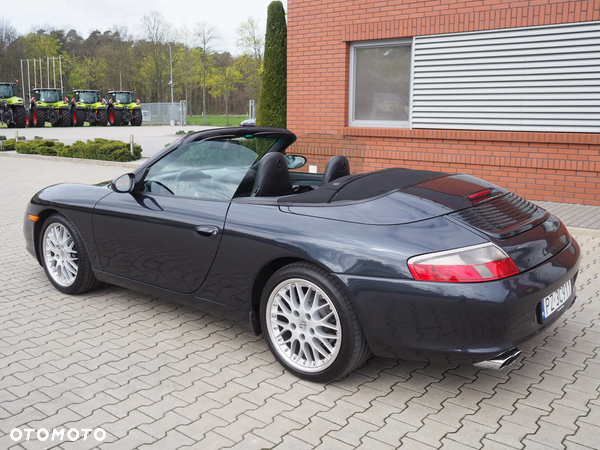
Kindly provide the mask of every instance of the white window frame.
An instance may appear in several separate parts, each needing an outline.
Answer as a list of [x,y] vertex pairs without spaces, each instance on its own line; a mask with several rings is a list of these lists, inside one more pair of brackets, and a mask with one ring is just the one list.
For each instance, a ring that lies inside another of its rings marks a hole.
[[[352,42],[350,46],[349,71],[349,98],[348,125],[351,127],[366,127],[389,128],[411,128],[412,118],[413,85],[414,71],[414,38],[402,38],[404,39],[383,40]],[[355,99],[354,95],[355,91],[356,75],[356,53],[357,49],[384,47],[389,47],[392,46],[410,46],[411,54],[408,119],[407,121],[377,120],[358,120],[354,118],[355,112]]]

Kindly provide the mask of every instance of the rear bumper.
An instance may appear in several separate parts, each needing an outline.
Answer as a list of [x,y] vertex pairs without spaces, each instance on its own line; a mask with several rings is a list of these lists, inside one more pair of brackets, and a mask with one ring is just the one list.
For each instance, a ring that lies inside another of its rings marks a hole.
[[[509,278],[492,282],[476,283],[438,283],[337,274],[354,298],[357,311],[371,349],[378,356],[423,360],[436,360],[441,357],[445,360],[460,362],[477,362],[489,360],[518,346],[552,325],[572,304],[575,298],[575,283],[579,267],[580,248],[573,238],[570,244],[559,253],[539,266]],[[572,294],[562,307],[543,321],[541,314],[541,301],[570,280],[573,284]]]

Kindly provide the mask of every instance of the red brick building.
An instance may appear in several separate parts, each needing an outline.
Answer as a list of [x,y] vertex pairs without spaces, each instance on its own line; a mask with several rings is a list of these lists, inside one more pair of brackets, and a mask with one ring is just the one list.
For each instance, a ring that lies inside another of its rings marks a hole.
[[322,173],[329,156],[341,151],[350,157],[353,173],[395,166],[475,174],[531,199],[600,205],[600,0],[571,1],[559,0],[510,1],[506,0],[379,0],[288,0],[288,128],[301,136],[297,146]]

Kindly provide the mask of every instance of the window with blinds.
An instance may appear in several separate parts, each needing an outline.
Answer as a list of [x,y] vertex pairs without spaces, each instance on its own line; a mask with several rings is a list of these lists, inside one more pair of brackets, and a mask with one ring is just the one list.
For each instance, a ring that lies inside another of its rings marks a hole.
[[394,127],[444,129],[600,133],[600,22],[583,22],[572,24],[519,28],[415,37],[411,40],[358,42],[350,45],[350,126]]

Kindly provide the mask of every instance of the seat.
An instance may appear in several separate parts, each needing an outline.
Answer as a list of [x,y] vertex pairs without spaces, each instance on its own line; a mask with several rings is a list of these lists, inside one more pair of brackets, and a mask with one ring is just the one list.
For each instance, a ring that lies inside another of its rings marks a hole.
[[350,174],[349,161],[347,157],[342,155],[336,155],[330,159],[326,167],[322,182],[323,185],[341,177],[346,176]]
[[268,153],[259,161],[256,172],[256,176],[252,191],[251,196],[270,197],[288,195],[293,193],[290,176],[286,161],[284,155],[278,152]]

